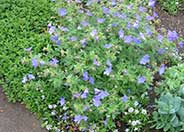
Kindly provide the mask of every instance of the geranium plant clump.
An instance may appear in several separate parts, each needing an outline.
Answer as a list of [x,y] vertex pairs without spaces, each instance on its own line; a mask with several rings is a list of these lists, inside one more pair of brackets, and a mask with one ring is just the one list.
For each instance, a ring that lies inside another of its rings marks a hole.
[[[49,23],[48,30],[52,43],[43,48],[43,52],[36,54],[32,53],[30,48],[26,51],[28,55],[24,59],[24,65],[32,65],[33,72],[25,74],[22,80],[24,87],[23,93],[26,98],[22,100],[35,112],[43,113],[44,126],[51,131],[103,131],[116,131],[121,128],[121,124],[126,124],[125,131],[141,131],[144,127],[149,119],[150,115],[146,108],[150,107],[148,92],[152,84],[155,72],[159,72],[160,77],[165,71],[166,67],[165,62],[171,63],[175,58],[172,53],[173,53],[175,46],[173,42],[177,39],[177,34],[173,35],[175,33],[170,31],[166,37],[157,33],[149,23],[157,17],[155,13],[148,15],[145,7],[139,5],[140,3],[129,4],[125,1],[91,1],[85,2],[79,0],[73,1],[65,1],[56,2],[58,15],[56,23]],[[147,4],[152,8],[155,2]]]

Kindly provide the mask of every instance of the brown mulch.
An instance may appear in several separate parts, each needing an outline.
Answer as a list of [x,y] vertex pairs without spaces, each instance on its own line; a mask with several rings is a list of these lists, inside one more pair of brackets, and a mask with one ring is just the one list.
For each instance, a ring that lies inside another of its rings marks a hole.
[[163,29],[169,30],[173,31],[174,30],[178,32],[176,33],[178,33],[180,37],[184,38],[184,11],[181,11],[179,12],[175,15],[171,15],[167,12],[161,9],[161,6],[159,4],[158,2],[155,10],[157,14],[158,12],[160,23],[156,25],[157,30],[161,30],[160,31]]

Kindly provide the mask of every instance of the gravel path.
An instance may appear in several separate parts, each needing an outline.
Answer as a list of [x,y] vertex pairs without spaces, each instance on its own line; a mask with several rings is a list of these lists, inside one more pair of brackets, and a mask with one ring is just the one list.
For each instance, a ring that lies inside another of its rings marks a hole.
[[41,128],[41,123],[36,119],[34,115],[29,112],[24,106],[18,103],[12,104],[14,103],[9,103],[7,99],[3,93],[2,88],[0,88],[0,132],[47,132],[47,131]]

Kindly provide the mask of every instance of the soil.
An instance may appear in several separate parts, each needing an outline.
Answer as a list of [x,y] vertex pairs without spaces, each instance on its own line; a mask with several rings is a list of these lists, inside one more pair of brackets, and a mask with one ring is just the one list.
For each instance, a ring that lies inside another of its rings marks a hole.
[[184,38],[184,11],[181,11],[179,12],[175,15],[171,15],[167,12],[161,9],[161,5],[160,7],[159,3],[157,3],[155,11],[156,11],[156,12],[159,16],[160,23],[157,25],[156,26],[156,27],[159,32],[163,30],[164,29],[173,31],[174,30],[178,32],[176,33],[178,33],[180,37]]
[[46,130],[41,128],[41,124],[39,120],[35,118],[35,116],[31,113],[22,105],[18,103],[12,103],[8,102],[8,101],[2,90],[1,86],[0,89],[0,132],[47,132]]

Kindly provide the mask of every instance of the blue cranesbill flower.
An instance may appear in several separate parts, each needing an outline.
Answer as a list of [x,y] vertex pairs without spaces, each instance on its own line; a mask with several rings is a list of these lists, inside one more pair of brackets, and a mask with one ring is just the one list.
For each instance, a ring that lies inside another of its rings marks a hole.
[[88,93],[89,93],[88,89],[85,89],[83,93],[81,95],[82,100],[83,99],[87,98]]
[[159,55],[164,54],[165,50],[165,48],[159,48],[157,52],[158,52]]
[[146,10],[146,8],[142,6],[140,6],[139,9],[140,12],[144,13]]
[[97,66],[100,66],[100,64],[95,57],[93,60],[93,64]]
[[94,89],[95,93],[95,96],[93,98],[93,102],[94,106],[98,107],[102,104],[101,99],[103,99],[108,96],[109,96],[109,93],[106,91],[97,89],[97,88]]
[[104,48],[106,48],[108,49],[112,47],[112,44],[106,44],[105,43]]
[[108,14],[110,14],[110,9],[106,7],[102,7],[103,13],[107,15]]
[[60,45],[60,41],[58,35],[56,34],[57,35],[53,35],[50,37],[51,41],[52,41],[58,45]]
[[28,74],[27,76],[29,80],[34,80],[35,78],[36,77],[32,74]]
[[89,79],[88,72],[86,70],[83,74],[83,79],[84,81],[88,81]]
[[148,5],[149,7],[154,8],[156,3],[156,0],[149,0]]
[[170,31],[169,29],[167,36],[168,40],[171,41],[176,41],[178,38],[178,33],[175,31]]
[[124,42],[128,44],[130,44],[131,43],[133,39],[131,35],[127,35],[129,36],[124,36]]
[[85,46],[86,48],[87,42],[85,38],[81,40],[80,39],[80,43],[84,49]]
[[88,117],[87,116],[77,115],[74,117],[74,122],[78,123],[79,124],[82,120],[87,121],[88,119]]
[[33,58],[32,59],[32,65],[34,68],[38,67],[39,63],[37,59]]
[[145,65],[150,61],[150,57],[147,53],[146,55],[144,55],[141,59],[139,63],[143,65]]
[[59,61],[55,58],[53,58],[50,60],[50,64],[54,66],[58,64]]
[[181,40],[179,43],[179,48],[183,48],[184,44]]
[[107,67],[104,72],[104,74],[108,76],[108,74],[109,76],[112,71],[112,67]]
[[123,39],[124,37],[124,33],[123,29],[120,29],[118,33],[120,39]]
[[162,64],[159,69],[159,75],[162,75],[165,71],[166,67],[165,64]]
[[122,98],[123,103],[124,102],[127,102],[128,100],[128,98],[125,94]]
[[159,34],[157,37],[157,39],[161,44],[164,37],[162,36],[164,35]]
[[106,20],[103,18],[98,18],[96,19],[98,24],[99,22],[100,24],[104,22]]
[[65,103],[66,102],[64,97],[61,97],[59,102],[62,107]]
[[112,64],[109,59],[107,59],[106,64],[107,66],[112,67]]
[[94,106],[98,107],[103,103],[99,100],[101,99],[95,96],[93,99],[93,102]]
[[94,83],[94,78],[90,76],[89,79],[90,84],[94,85],[95,81]]
[[141,84],[145,83],[146,79],[144,76],[139,76],[137,80],[138,84]]
[[82,22],[81,20],[81,25],[84,27],[86,27],[90,24],[86,21],[84,19]]
[[28,80],[27,76],[24,76],[22,80],[22,83],[26,83]]
[[63,17],[64,16],[67,14],[67,10],[63,8],[61,8],[58,10],[58,14]]

